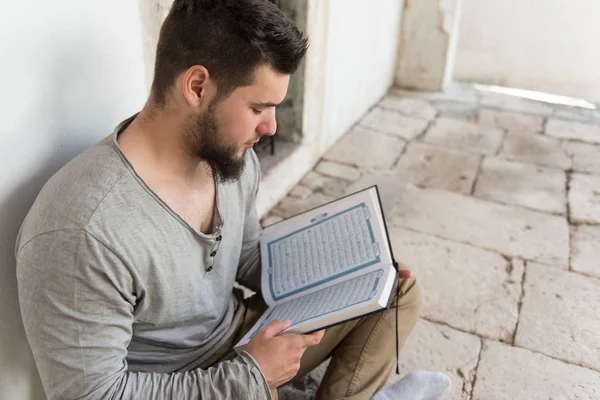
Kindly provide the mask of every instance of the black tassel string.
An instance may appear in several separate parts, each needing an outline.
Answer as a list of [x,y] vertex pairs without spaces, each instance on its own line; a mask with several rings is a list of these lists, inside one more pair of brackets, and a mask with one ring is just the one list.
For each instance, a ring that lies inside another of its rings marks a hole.
[[395,337],[396,349],[397,362],[396,367],[396,374],[398,375],[400,374],[399,365],[399,343],[398,334],[399,336],[398,327],[399,322],[398,318],[398,305],[400,290],[399,291],[400,281],[399,283],[400,277],[400,272],[398,263],[394,260],[393,264],[397,272],[396,293],[396,302],[395,306],[396,310],[396,333]]

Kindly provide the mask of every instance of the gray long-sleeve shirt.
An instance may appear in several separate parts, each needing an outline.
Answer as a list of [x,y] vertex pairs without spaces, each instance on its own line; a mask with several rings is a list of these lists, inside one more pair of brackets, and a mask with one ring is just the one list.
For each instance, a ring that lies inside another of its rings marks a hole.
[[114,133],[75,158],[50,179],[40,193],[23,224],[16,243],[17,272],[20,304],[27,335],[48,399],[270,399],[268,385],[257,364],[245,351],[232,360],[204,370],[198,369],[233,332],[243,313],[244,305],[232,290],[235,279],[257,291],[260,281],[259,224],[254,205],[260,174],[258,161],[253,151],[247,151],[245,172],[236,183],[217,185],[214,233],[207,235],[195,231],[152,192],[135,172],[119,148],[116,139],[119,132],[130,122],[132,117],[119,125]]

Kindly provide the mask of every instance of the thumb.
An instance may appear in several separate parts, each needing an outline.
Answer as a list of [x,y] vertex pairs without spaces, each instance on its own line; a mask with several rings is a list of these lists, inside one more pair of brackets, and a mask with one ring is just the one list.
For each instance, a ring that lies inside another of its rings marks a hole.
[[412,277],[413,275],[412,271],[406,270],[402,270],[402,268],[399,272],[398,279],[408,279]]
[[264,328],[262,329],[264,337],[269,338],[276,336],[289,327],[293,322],[289,320],[275,320],[270,323]]

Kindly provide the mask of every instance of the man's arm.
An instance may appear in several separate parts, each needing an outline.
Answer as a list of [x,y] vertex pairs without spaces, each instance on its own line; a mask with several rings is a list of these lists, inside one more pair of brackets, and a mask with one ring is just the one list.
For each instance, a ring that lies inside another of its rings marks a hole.
[[48,399],[228,399],[232,398],[259,399],[271,398],[268,385],[254,359],[246,352],[233,359],[204,370],[197,369],[186,372],[166,374],[133,372],[128,371],[126,359],[128,345],[132,335],[133,316],[136,300],[135,274],[108,248],[83,230],[63,230],[40,235],[21,247],[17,257],[19,296],[25,328]]

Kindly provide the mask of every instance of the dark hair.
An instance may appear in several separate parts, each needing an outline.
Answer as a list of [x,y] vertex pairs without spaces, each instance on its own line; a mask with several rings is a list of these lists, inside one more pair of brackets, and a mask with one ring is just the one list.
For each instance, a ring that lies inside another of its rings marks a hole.
[[154,102],[160,107],[166,103],[166,95],[178,75],[194,65],[204,65],[217,84],[219,98],[227,96],[237,87],[251,84],[255,68],[264,64],[271,66],[280,73],[291,74],[296,70],[307,49],[307,40],[288,17],[268,0],[175,0],[161,28],[157,48],[152,93]]

